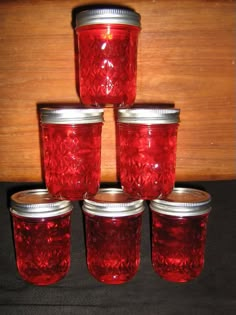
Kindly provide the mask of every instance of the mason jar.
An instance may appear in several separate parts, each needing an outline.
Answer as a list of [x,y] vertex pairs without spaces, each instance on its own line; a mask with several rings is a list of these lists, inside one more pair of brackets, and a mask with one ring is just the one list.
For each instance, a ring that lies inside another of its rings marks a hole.
[[77,47],[76,56],[77,88],[81,101],[85,105],[89,105],[98,107],[110,104],[127,107],[133,104],[136,96],[137,58],[138,37],[140,30],[140,15],[133,10],[121,7],[120,8],[110,7],[104,7],[102,8],[92,8],[81,11],[76,15],[76,25],[75,30]]
[[50,195],[46,189],[34,189],[17,192],[11,196],[11,205],[10,212],[12,217],[13,225],[14,241],[17,267],[20,275],[27,282],[37,285],[47,285],[52,284],[60,280],[67,274],[70,267],[71,216],[72,208],[72,202],[65,200],[61,201],[57,200]]
[[52,195],[60,199],[76,200],[80,200],[96,193],[100,185],[101,163],[101,136],[103,121],[103,109],[67,108],[40,108],[42,154],[44,176],[47,188]]
[[119,174],[121,185],[125,192],[136,198],[145,199],[153,199],[168,195],[173,189],[175,181],[177,135],[180,109],[170,108],[144,106],[142,107],[135,107],[127,109],[119,109],[117,121],[117,142],[118,154],[117,152]]
[[175,282],[186,282],[199,276],[204,267],[206,238],[208,218],[211,207],[211,196],[206,192],[201,190],[181,187],[182,188],[174,188],[172,192],[164,199],[158,199],[150,201],[150,206],[152,217],[152,263],[154,271],[161,277],[167,280]]
[[143,200],[135,200],[121,190],[116,188],[107,188],[105,189],[100,189],[96,195],[90,199],[84,200],[83,206],[83,210],[85,217],[86,241],[87,261],[88,270],[93,277],[99,281],[108,284],[120,284],[128,281],[137,273],[140,262],[140,248],[141,234],[142,214],[144,210]]

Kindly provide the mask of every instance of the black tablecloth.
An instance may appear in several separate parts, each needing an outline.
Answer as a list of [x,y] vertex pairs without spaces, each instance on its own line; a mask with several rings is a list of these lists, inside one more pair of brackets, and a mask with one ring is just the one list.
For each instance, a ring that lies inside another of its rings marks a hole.
[[67,276],[59,282],[53,285],[42,287],[34,286],[23,281],[19,276],[16,268],[12,234],[11,221],[8,208],[10,195],[14,192],[25,189],[43,187],[42,184],[28,183],[0,183],[0,314],[7,315],[15,314],[19,315],[56,314],[135,314],[180,315],[178,314],[211,315],[223,314],[227,315],[236,314],[236,181],[218,181],[212,182],[185,183],[186,186],[202,188],[208,191],[212,196],[212,204],[213,208],[209,218],[204,270],[198,278],[187,283],[172,283],[159,278],[152,269],[150,251],[150,225],[148,208],[144,213],[143,220],[141,252],[141,263],[138,273],[131,281],[121,285],[108,285],[98,282],[88,273],[86,264],[83,223],[81,209],[78,202],[74,203],[75,207],[72,217],[72,245],[71,267]]

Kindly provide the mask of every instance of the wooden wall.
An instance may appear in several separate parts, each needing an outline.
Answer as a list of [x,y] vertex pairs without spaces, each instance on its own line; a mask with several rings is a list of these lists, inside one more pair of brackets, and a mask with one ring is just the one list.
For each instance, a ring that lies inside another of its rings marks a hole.
[[[174,103],[181,111],[181,122],[179,130],[177,157],[177,180],[214,180],[236,178],[235,161],[235,43],[234,35],[235,1],[192,0],[178,1],[161,0],[141,1],[112,1],[112,3],[130,6],[142,15],[142,30],[139,39],[137,103]],[[76,6],[100,2],[96,1],[53,0],[9,1],[0,0],[0,7],[0,181],[41,181],[40,151],[36,108],[38,103],[78,102],[75,86],[74,51],[73,33],[71,22],[72,11]],[[105,109],[105,123],[103,129],[102,158],[102,181],[116,181],[115,142],[113,111],[110,107]]]

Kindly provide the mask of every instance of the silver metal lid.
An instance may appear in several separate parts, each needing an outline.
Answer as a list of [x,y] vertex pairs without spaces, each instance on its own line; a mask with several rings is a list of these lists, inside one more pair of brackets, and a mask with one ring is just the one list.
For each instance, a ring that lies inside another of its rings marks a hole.
[[68,213],[72,210],[73,206],[71,202],[67,200],[58,200],[54,198],[48,193],[47,189],[34,189],[30,190],[26,190],[22,191],[16,193],[11,196],[11,205],[10,212],[19,216],[31,218],[41,218],[52,217]]
[[79,27],[87,25],[102,24],[123,24],[135,26],[140,27],[140,18],[141,20],[140,14],[130,9],[122,8],[118,8],[109,7],[105,8],[101,8],[89,9],[79,12],[76,16],[76,27]]
[[120,217],[132,215],[140,213],[144,211],[144,201],[139,199],[134,199],[130,197],[127,193],[123,192],[123,190],[118,188],[105,188],[99,190],[95,196],[89,199],[85,199],[83,203],[83,211],[90,214],[99,216],[112,217]]
[[211,198],[210,194],[204,191],[196,189],[179,187],[180,188],[174,188],[172,192],[164,199],[155,199],[150,202],[150,208],[154,211],[163,214],[174,216],[195,216],[205,214],[211,212]]
[[180,109],[170,108],[147,107],[146,107],[137,107],[139,108],[119,109],[118,112],[118,122],[124,123],[143,124],[167,124],[178,123],[179,119]]
[[102,109],[88,108],[60,108],[46,107],[40,109],[40,117],[41,123],[65,124],[87,124],[92,123],[103,122],[104,118],[103,119],[104,110]]

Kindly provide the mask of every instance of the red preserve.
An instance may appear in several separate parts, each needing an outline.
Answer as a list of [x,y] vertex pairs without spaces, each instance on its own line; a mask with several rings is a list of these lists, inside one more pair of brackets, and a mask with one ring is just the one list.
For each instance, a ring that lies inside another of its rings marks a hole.
[[132,279],[137,272],[140,262],[140,251],[141,231],[142,213],[144,209],[143,201],[131,198],[120,189],[109,188],[102,189],[91,199],[84,200],[83,209],[85,215],[86,233],[87,267],[88,266],[89,273],[99,281],[109,284],[120,284]]
[[10,211],[12,216],[13,222],[14,240],[17,266],[20,276],[27,282],[37,285],[47,285],[52,284],[62,279],[67,273],[70,267],[70,258],[71,218],[72,206],[71,202],[66,200],[60,201],[55,199],[44,189],[35,189],[23,191],[16,193],[11,196],[11,206]]
[[47,188],[52,195],[60,199],[76,200],[80,200],[96,193],[100,185],[101,161],[101,135],[103,120],[103,109],[69,108],[41,108],[40,112],[41,124],[41,137],[44,174]]
[[188,188],[174,188],[171,194],[164,199],[158,199],[150,201],[150,206],[152,214],[152,264],[155,271],[158,275],[166,280],[177,282],[186,282],[195,278],[201,273],[204,265],[205,247],[206,239],[208,216],[211,209],[210,203],[211,199],[210,195],[206,192],[200,190]]
[[138,36],[140,29],[140,15],[132,10],[121,8],[108,7],[106,8],[98,8],[85,10],[78,13],[76,17],[76,27],[75,29],[78,47],[78,52],[76,52],[77,64],[77,89],[79,93],[81,101],[84,105],[102,106],[106,104],[111,104],[127,106],[132,105],[136,96],[137,57]]
[[154,199],[159,197],[168,195],[172,191],[175,180],[176,152],[178,124],[179,120],[179,109],[171,108],[145,107],[136,107],[127,109],[118,109],[118,122],[117,126],[118,134],[118,160],[119,174],[122,187],[124,191],[136,198],[145,199]]

